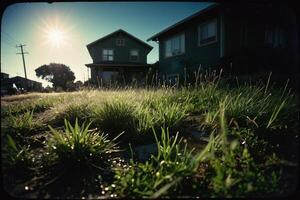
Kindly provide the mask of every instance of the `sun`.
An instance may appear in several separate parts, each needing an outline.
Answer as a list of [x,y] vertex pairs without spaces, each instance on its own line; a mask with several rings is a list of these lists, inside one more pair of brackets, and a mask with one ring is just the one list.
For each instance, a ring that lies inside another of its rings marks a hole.
[[47,38],[49,42],[50,43],[54,46],[56,47],[60,47],[65,41],[65,34],[62,30],[55,28],[48,30],[47,33]]
[[64,18],[57,13],[50,13],[49,15],[43,18],[42,18],[35,24],[38,35],[37,34],[38,41],[39,39],[38,45],[41,45],[41,47],[46,47],[48,50],[49,54],[57,55],[63,52],[68,48],[72,47],[77,38],[77,33],[75,28],[75,24],[70,22],[68,19],[69,19],[68,15],[63,17]]

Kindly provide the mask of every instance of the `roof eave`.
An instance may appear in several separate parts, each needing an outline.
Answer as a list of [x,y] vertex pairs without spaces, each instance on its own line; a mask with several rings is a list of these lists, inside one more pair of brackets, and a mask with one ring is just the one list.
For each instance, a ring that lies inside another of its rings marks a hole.
[[116,33],[121,31],[122,32],[130,36],[141,43],[148,48],[149,48],[149,53],[153,48],[153,47],[143,41],[136,37],[126,31],[124,31],[123,29],[119,29],[115,31],[101,38],[100,38],[97,40],[86,45],[88,49],[91,45],[95,44],[100,41]]

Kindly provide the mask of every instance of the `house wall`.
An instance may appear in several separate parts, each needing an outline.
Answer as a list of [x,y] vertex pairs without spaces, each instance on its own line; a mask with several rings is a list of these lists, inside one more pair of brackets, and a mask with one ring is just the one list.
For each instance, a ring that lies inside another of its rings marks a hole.
[[[186,67],[188,73],[192,73],[198,70],[200,63],[202,69],[204,69],[217,64],[220,57],[220,16],[213,12],[208,15],[192,21],[183,27],[163,37],[159,38],[159,58],[160,62],[159,69],[160,74],[164,75],[177,74],[183,75],[184,71],[184,67]],[[211,44],[208,44],[204,46],[198,46],[198,25],[211,19],[217,19],[217,41]],[[165,58],[165,41],[171,37],[184,31],[185,37],[185,54]]]
[[[299,73],[299,47],[295,45],[298,40],[296,19],[294,14],[289,8],[276,5],[265,5],[261,4],[249,6],[227,4],[230,5],[211,10],[206,13],[191,20],[184,25],[182,25],[159,36],[159,60],[160,64],[159,71],[161,75],[184,74],[184,66],[187,66],[187,72],[192,72],[196,71],[201,63],[203,70],[211,66],[223,67],[222,61],[227,60],[233,67],[238,73],[243,73],[267,71],[290,73]],[[206,46],[198,47],[198,25],[212,18],[217,18],[217,42]],[[185,53],[181,55],[165,58],[165,41],[171,37],[182,32],[185,32]],[[265,42],[265,32],[267,26],[279,27],[284,30],[286,43],[284,47],[268,47]],[[223,23],[223,51],[221,56],[221,15]]]
[[[93,60],[93,63],[99,63],[108,62],[102,60],[102,50],[105,49],[113,49],[114,51],[114,61],[109,63],[124,63],[133,62],[131,61],[130,60],[130,50],[138,50],[139,52],[139,61],[133,63],[139,63],[146,64],[147,62],[147,54],[149,50],[149,49],[137,41],[133,39],[125,34],[121,33],[119,33],[108,37],[88,47],[89,52]],[[116,38],[125,39],[125,46],[117,46],[116,43]]]
[[[299,49],[295,48],[295,40],[297,40],[297,28],[295,23],[293,23],[293,13],[287,7],[267,6],[261,5],[250,9],[246,5],[244,9],[236,8],[224,8],[224,26],[225,32],[224,36],[225,42],[225,57],[230,58],[236,58],[232,63],[234,70],[249,73],[247,72],[270,71],[281,71],[287,73],[290,71],[295,71],[299,59],[298,55],[296,55]],[[277,27],[284,30],[285,38],[285,45],[282,47],[270,48],[265,42],[265,32],[267,27]]]
[[[22,77],[14,77],[9,80],[11,84],[15,83],[15,84],[18,88],[27,88],[30,92],[31,91],[40,91],[42,88],[42,83],[38,82],[28,79],[27,78],[27,82],[26,84],[26,79]],[[27,83],[28,85],[28,89],[27,87]]]

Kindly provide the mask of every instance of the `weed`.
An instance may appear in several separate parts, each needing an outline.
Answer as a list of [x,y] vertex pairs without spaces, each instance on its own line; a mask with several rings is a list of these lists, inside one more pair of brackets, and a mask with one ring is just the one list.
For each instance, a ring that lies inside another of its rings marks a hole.
[[94,131],[90,131],[89,128],[91,123],[87,124],[83,123],[80,127],[78,124],[78,120],[76,118],[74,128],[65,118],[65,132],[63,133],[54,129],[50,125],[49,127],[52,133],[52,136],[48,143],[48,149],[55,155],[56,155],[58,160],[66,165],[71,166],[75,163],[88,163],[92,161],[96,158],[102,160],[100,161],[105,161],[107,154],[117,151],[116,146],[113,142],[116,138],[111,141],[107,139],[107,135]]
[[20,143],[25,144],[26,142],[32,134],[36,133],[41,126],[38,122],[33,119],[33,114],[34,110],[30,111],[28,111],[25,113],[21,115],[17,116],[10,115],[8,118],[7,123],[7,128],[4,129],[6,134],[9,134]]
[[185,103],[177,103],[172,101],[174,100],[167,98],[158,98],[156,99],[147,99],[137,110],[138,121],[136,126],[139,133],[150,133],[153,126],[157,131],[161,127],[177,128],[182,120],[186,116],[187,110]]
[[71,103],[73,104],[69,104],[55,119],[56,122],[58,123],[66,119],[72,123],[75,123],[75,120],[79,118],[79,122],[82,123],[85,121],[90,120],[93,112],[93,110],[92,106],[86,103]]
[[24,170],[29,168],[33,164],[32,161],[31,155],[29,152],[29,148],[27,147],[23,147],[17,144],[16,143],[13,138],[9,135],[7,135],[6,145],[4,147],[4,152],[3,156],[5,157],[4,161],[6,162],[4,166],[6,166],[11,170],[13,167],[14,169],[16,168]]
[[[106,102],[102,105],[96,110],[95,110],[93,118],[95,126],[96,126],[102,131],[108,133],[109,137],[112,138],[116,137],[116,136],[122,132],[124,132],[124,139],[134,136],[135,132],[134,127],[134,123],[136,119],[134,113],[134,108],[130,105],[127,103],[116,100],[111,102]],[[126,134],[126,138],[125,137]]]
[[[274,191],[279,180],[280,172],[275,169],[271,170],[271,175],[270,170],[267,166],[261,165],[254,160],[249,151],[245,142],[242,147],[239,142],[235,140],[229,143],[227,139],[228,131],[226,124],[225,111],[225,102],[220,103],[220,132],[222,148],[218,150],[218,154],[214,154],[217,156],[210,160],[210,164],[214,173],[211,177],[212,180],[211,185],[212,192],[212,196],[231,197],[239,197],[243,196],[247,194],[248,196],[255,195],[262,192],[270,193]],[[272,177],[271,181],[265,177]]]
[[[115,182],[109,187],[111,193],[115,193],[120,197],[124,197],[128,196],[133,197],[147,197],[156,198],[165,195],[172,195],[173,191],[180,182],[182,178],[192,173],[197,167],[198,162],[203,159],[205,155],[203,152],[195,156],[192,154],[193,150],[189,151],[187,149],[187,142],[182,147],[182,138],[178,140],[178,133],[174,136],[170,136],[169,131],[162,128],[161,131],[161,137],[158,139],[157,135],[154,129],[153,130],[156,139],[156,143],[158,150],[158,154],[154,156],[153,154],[150,159],[144,163],[135,163],[131,158],[130,164],[132,165],[126,169],[116,168]],[[207,149],[203,150],[207,153]]]

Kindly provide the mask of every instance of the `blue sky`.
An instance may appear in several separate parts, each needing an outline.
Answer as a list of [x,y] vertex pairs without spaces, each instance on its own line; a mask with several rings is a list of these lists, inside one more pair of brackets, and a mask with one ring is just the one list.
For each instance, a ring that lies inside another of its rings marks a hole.
[[[212,3],[198,2],[90,2],[88,3],[76,2],[71,3],[20,3],[11,5],[4,11],[1,23],[1,72],[9,73],[11,77],[18,75],[24,77],[24,73],[21,55],[15,54],[21,50],[16,48],[16,44],[26,44],[24,50],[28,52],[25,56],[28,78],[43,82],[43,86],[52,85],[47,82],[37,78],[34,70],[41,65],[56,62],[67,64],[75,74],[76,80],[87,81],[87,69],[84,65],[92,62],[85,45],[121,28],[144,41],[156,33],[177,22],[210,5]],[[155,48],[148,54],[148,63],[155,63],[158,59],[158,45],[154,42],[146,42]],[[58,31],[52,31],[59,29],[59,36],[54,36]]]

